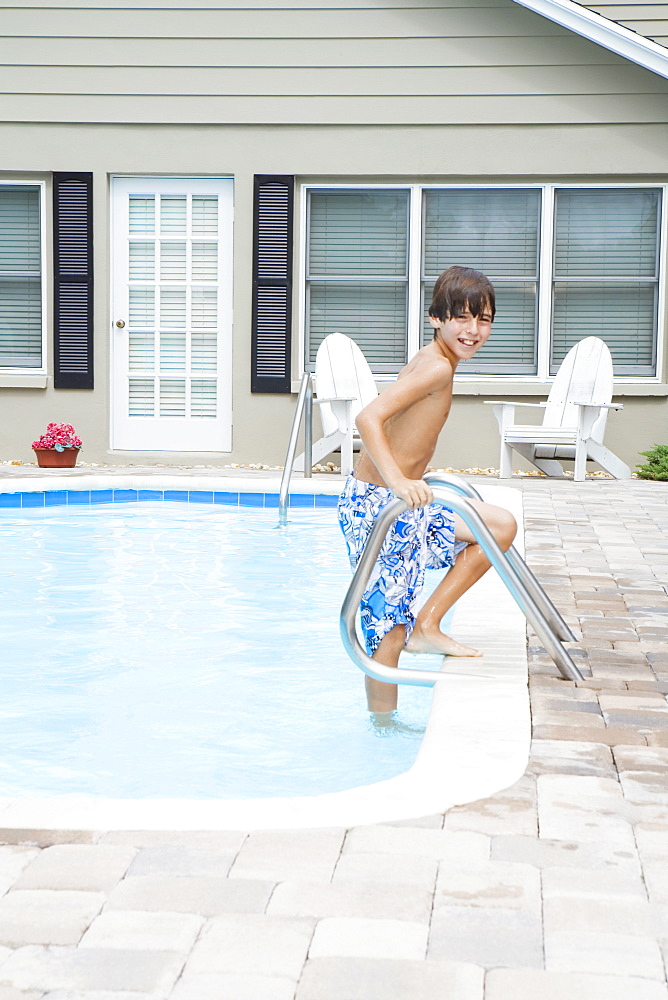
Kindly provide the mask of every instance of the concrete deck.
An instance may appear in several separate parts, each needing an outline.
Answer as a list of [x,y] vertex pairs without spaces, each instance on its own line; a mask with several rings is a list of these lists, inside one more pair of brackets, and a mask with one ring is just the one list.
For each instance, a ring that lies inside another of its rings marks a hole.
[[[517,477],[512,484],[524,493],[527,559],[572,626],[582,630],[583,640],[573,650],[586,680],[577,684],[562,680],[534,637],[529,636],[533,744],[529,767],[519,783],[489,798],[436,815],[393,824],[324,830],[183,833],[141,832],[2,831],[0,840],[0,1000],[420,1000],[667,1000],[668,908],[668,623],[668,513],[666,484],[595,479],[585,483]],[[33,467],[0,466],[0,492],[3,477],[45,474]],[[137,468],[110,472],[162,474],[179,470]],[[107,474],[102,467],[79,467],[76,475]],[[182,470],[207,476],[209,469]]]

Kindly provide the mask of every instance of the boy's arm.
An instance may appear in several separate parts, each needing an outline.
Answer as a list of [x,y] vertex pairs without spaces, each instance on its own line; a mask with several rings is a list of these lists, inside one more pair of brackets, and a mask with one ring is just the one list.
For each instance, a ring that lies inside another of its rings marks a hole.
[[412,406],[433,392],[445,389],[452,380],[452,370],[447,362],[438,361],[407,374],[388,387],[359,413],[356,424],[366,452],[383,479],[388,489],[407,503],[410,508],[425,506],[433,501],[433,490],[421,479],[408,478],[397,462],[386,433],[386,424],[392,417],[398,417]]

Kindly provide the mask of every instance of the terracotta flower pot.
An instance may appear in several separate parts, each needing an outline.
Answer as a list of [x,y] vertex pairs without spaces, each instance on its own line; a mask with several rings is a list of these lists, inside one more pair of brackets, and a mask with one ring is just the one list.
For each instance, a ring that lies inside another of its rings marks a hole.
[[38,466],[42,468],[70,468],[75,467],[80,448],[65,448],[62,452],[55,449],[42,449],[34,448]]

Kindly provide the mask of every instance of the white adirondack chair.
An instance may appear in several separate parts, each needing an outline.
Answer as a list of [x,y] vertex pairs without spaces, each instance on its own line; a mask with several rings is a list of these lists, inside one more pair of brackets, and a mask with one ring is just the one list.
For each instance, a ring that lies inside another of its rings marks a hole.
[[[599,338],[587,337],[572,347],[561,364],[546,402],[534,404],[489,401],[498,422],[501,441],[499,478],[510,478],[512,474],[512,449],[516,451],[549,476],[561,476],[565,473],[558,459],[574,459],[574,481],[584,481],[587,460],[594,461],[618,480],[632,477],[629,467],[603,445],[603,440],[608,410],[624,408],[618,404],[612,404],[613,378],[612,360],[607,345]],[[546,408],[541,426],[514,424],[516,406],[538,406]]]
[[[317,352],[315,370],[315,402],[319,407],[323,436],[312,444],[312,458],[314,465],[337,448],[341,448],[341,473],[347,475],[353,468],[353,445],[356,438],[355,420],[359,412],[377,396],[376,383],[364,355],[354,341],[340,333],[333,333],[324,339]],[[304,470],[304,454],[295,459],[294,468],[298,471]]]

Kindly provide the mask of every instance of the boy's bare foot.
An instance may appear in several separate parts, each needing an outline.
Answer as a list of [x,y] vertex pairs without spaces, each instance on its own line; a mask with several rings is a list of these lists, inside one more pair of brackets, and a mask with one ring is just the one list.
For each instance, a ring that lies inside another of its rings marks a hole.
[[416,626],[404,648],[407,652],[417,654],[435,654],[464,657],[482,657],[481,651],[461,644],[439,630],[435,632],[426,632]]

